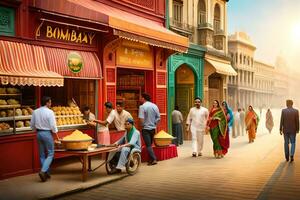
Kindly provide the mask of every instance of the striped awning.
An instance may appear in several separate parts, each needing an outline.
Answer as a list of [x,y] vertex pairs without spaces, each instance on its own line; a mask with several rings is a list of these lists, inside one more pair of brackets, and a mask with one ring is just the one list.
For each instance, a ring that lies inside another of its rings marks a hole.
[[0,78],[1,84],[23,85],[44,86],[63,86],[64,80],[62,76],[48,69],[45,55],[43,47],[39,46],[16,42],[12,42],[8,41],[0,40]]
[[230,63],[230,61],[226,62],[227,61],[222,61],[216,60],[209,58],[205,58],[206,63],[207,62],[214,67],[216,73],[217,73],[230,76],[237,76],[237,73],[233,68]]
[[74,51],[81,56],[82,60],[83,66],[81,71],[77,73],[72,72],[69,68],[68,65],[68,61],[67,63],[69,53],[74,52],[73,49],[71,52],[71,50],[56,48],[45,47],[45,53],[48,64],[49,70],[50,70],[68,78],[73,78],[94,79],[101,79],[102,77],[101,64],[96,54],[97,53],[92,52],[80,51]]

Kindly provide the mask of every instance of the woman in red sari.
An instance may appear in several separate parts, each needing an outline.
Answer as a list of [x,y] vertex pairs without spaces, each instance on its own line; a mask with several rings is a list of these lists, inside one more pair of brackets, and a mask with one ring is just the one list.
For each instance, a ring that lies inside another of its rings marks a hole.
[[209,130],[213,143],[214,157],[218,159],[223,157],[224,156],[222,147],[219,142],[219,137],[227,137],[224,135],[228,133],[226,133],[227,127],[227,123],[225,114],[223,110],[220,106],[218,101],[216,100],[214,100],[212,109],[210,110],[209,117],[207,123],[207,131]]

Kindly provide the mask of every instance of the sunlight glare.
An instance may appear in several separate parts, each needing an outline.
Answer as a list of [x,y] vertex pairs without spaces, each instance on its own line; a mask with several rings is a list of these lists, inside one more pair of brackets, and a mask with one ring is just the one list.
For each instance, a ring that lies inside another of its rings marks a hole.
[[300,43],[300,23],[296,24],[295,24],[292,29],[292,41],[298,44]]

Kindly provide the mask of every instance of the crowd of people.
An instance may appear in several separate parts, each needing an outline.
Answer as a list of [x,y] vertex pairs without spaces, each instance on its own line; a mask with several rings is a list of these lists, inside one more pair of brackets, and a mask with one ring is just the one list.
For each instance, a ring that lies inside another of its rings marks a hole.
[[[228,151],[230,144],[230,135],[234,138],[248,134],[248,142],[253,143],[256,137],[257,130],[261,115],[260,111],[260,116],[256,113],[251,105],[248,106],[248,110],[245,112],[244,108],[239,108],[234,113],[225,100],[220,104],[218,100],[214,100],[212,108],[208,112],[208,109],[202,106],[202,101],[198,96],[194,100],[194,106],[190,110],[186,120],[186,131],[191,133],[192,139],[192,157],[202,156],[203,142],[203,136],[206,134],[210,134],[213,144],[214,156],[218,159],[224,157]],[[183,117],[177,105],[172,113],[172,133],[175,138],[174,144],[179,145],[183,144],[183,130],[182,126],[183,122]],[[274,124],[272,113],[270,109],[267,109],[265,124],[267,129],[271,134]]]
[[[244,136],[245,130],[248,135],[249,143],[253,143],[255,139],[260,117],[254,110],[250,104],[246,113],[243,109],[239,109],[234,113],[225,100],[220,104],[218,100],[214,100],[212,108],[209,110],[202,106],[202,99],[197,96],[194,100],[194,107],[190,108],[186,121],[186,131],[190,133],[192,137],[192,157],[202,156],[203,140],[205,134],[210,134],[213,145],[214,158],[221,159],[226,155],[230,146],[230,137]],[[134,126],[135,122],[130,113],[124,109],[124,105],[121,101],[116,103],[116,109],[113,109],[113,104],[110,102],[105,102],[105,107],[107,118],[103,120],[96,119],[95,115],[91,112],[89,107],[84,107],[83,111],[85,119],[88,125],[95,127],[98,131],[100,123],[102,129],[102,133],[108,133],[108,126],[112,123],[117,130],[125,130],[124,136],[113,144],[119,149],[115,159],[117,164],[114,172],[119,173],[124,169],[127,161],[129,152],[133,149],[141,150],[141,143],[140,132]],[[37,137],[41,166],[40,177],[43,182],[50,178],[50,168],[54,155],[54,141],[51,133],[58,133],[54,112],[50,109],[52,102],[50,97],[42,97],[42,106],[33,112],[31,120],[31,128],[37,131]],[[159,108],[152,102],[149,94],[144,93],[141,97],[141,104],[139,108],[138,118],[142,128],[142,135],[149,157],[148,165],[153,165],[157,164],[157,159],[152,147],[153,140],[160,118]],[[293,101],[288,99],[286,103],[287,108],[282,110],[280,122],[280,134],[284,134],[284,145],[286,161],[294,162],[295,145],[296,135],[299,131],[299,115],[298,110],[292,107]],[[174,142],[177,146],[183,144],[183,127],[184,119],[177,105],[172,113],[172,133],[175,138]],[[273,117],[270,109],[268,109],[266,115],[266,127],[270,134],[274,125]],[[106,138],[102,138],[100,142],[110,144],[109,137],[109,133]],[[291,149],[288,147],[291,142]]]

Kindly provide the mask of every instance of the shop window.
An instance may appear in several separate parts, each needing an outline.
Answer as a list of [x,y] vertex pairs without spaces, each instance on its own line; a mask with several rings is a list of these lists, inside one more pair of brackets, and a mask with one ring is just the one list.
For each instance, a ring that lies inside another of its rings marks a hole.
[[36,106],[36,102],[35,87],[31,86],[26,86],[0,85],[0,136],[5,135],[17,133],[21,133],[25,131],[31,131],[30,124],[31,115]]
[[15,36],[15,11],[14,9],[0,6],[0,35],[11,36]]
[[206,6],[204,0],[200,0],[198,4],[198,24],[202,24],[206,23]]
[[82,107],[89,106],[91,110],[91,112],[95,113],[95,80],[90,80],[82,79],[84,80],[76,79],[65,79],[64,82],[64,86],[62,87],[43,87],[42,90],[42,95],[49,96],[52,98],[52,102],[53,106],[68,106],[68,105],[72,99],[73,99],[80,109],[84,109]]
[[221,12],[219,4],[216,4],[214,10],[214,23],[213,21],[214,25],[213,23],[214,27],[214,31],[219,31],[221,28]]
[[145,90],[145,75],[144,71],[140,70],[118,69],[117,72],[117,92],[116,101],[120,101],[124,103],[124,107],[132,116],[135,120],[138,120],[138,109],[140,104],[139,100],[141,95]]

